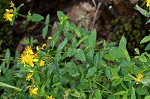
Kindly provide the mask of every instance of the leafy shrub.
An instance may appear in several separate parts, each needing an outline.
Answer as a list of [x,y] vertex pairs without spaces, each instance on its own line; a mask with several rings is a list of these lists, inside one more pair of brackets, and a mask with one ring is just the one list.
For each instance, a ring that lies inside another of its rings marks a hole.
[[[136,57],[130,57],[126,48],[127,41],[123,35],[119,43],[120,44],[108,43],[105,40],[101,41],[96,41],[97,35],[95,29],[91,33],[82,28],[75,25],[69,23],[68,18],[63,12],[59,11],[57,13],[59,21],[58,28],[56,32],[52,37],[47,37],[50,43],[35,47],[29,45],[21,54],[17,53],[15,57],[11,57],[9,49],[7,49],[4,59],[0,66],[1,73],[0,80],[0,88],[2,92],[1,98],[5,99],[9,98],[30,99],[46,99],[44,98],[51,99],[55,98],[58,99],[103,99],[131,99],[142,98],[149,99],[150,90],[149,86],[150,82],[150,73],[149,69],[150,55],[146,52],[141,54],[137,47],[135,50]],[[27,19],[34,22],[40,22],[44,19],[41,15],[37,14],[32,14],[29,12],[27,16]],[[46,37],[49,25],[49,15],[47,15],[42,35],[45,39]],[[11,24],[13,25],[14,20],[17,15],[21,15],[18,12],[20,8],[12,8],[15,9],[19,9],[15,12],[9,14],[13,14],[12,20],[10,20]],[[150,36],[147,36],[140,42],[143,43],[150,41]],[[145,49],[149,50],[149,47]]]

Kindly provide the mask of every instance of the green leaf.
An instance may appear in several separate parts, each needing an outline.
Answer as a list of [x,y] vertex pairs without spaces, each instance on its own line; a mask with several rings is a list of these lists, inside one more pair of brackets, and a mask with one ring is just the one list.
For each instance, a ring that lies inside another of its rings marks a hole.
[[68,48],[68,50],[66,56],[66,57],[70,57],[74,56],[76,52],[76,48]]
[[125,91],[120,91],[113,94],[116,95],[122,95],[127,92]]
[[23,2],[18,8],[17,6],[17,13],[19,11],[22,6],[24,6]]
[[78,38],[81,37],[81,34],[78,28],[76,28],[74,29],[76,34],[78,37]]
[[128,90],[125,91],[127,92],[123,94],[123,99],[128,99]]
[[36,82],[36,83],[40,84],[40,77],[38,73],[34,73],[34,78]]
[[47,26],[43,28],[42,33],[43,38],[45,39],[46,36],[48,31],[48,27]]
[[141,83],[145,85],[145,86],[149,86],[150,84],[150,78],[148,76],[147,78],[143,78],[141,81]]
[[143,53],[139,58],[140,61],[143,62],[147,62],[147,59],[144,55]]
[[97,67],[91,67],[90,69],[89,67],[87,74],[86,73],[86,78],[88,78],[95,74],[96,70],[97,72]]
[[76,46],[76,47],[80,45],[83,41],[89,38],[89,35],[85,35],[84,37],[83,35],[83,38],[79,40]]
[[78,73],[76,64],[73,62],[69,62],[65,64],[65,66],[69,74],[69,75],[74,77],[78,76],[79,73]]
[[17,88],[17,87],[6,84],[7,83],[0,82],[0,86],[10,88],[14,89],[18,91],[21,91],[23,89]]
[[126,49],[121,49],[124,53],[127,60],[130,61],[131,60],[128,52]]
[[61,51],[60,51],[56,53],[55,57],[55,61],[58,62],[59,62],[62,57],[61,55]]
[[114,79],[117,78],[119,78],[119,76],[115,70],[113,69],[115,68],[110,68],[112,75]]
[[86,61],[85,54],[83,50],[81,49],[77,49],[75,56],[76,59],[82,61]]
[[42,33],[43,38],[45,39],[46,36],[48,32],[49,20],[50,19],[49,16],[50,18],[49,13],[46,17],[45,24],[46,26],[43,28]]
[[10,51],[11,50],[7,49],[5,55],[5,62],[7,65],[7,66],[3,72],[4,72],[9,68],[10,60]]
[[[130,62],[126,60],[123,60],[120,64],[119,66],[121,67],[128,68],[129,68],[135,64],[136,63],[132,61]],[[122,68],[122,69],[123,69],[124,68]]]
[[105,71],[105,73],[106,77],[110,79],[111,77],[111,73],[110,66],[106,66]]
[[115,99],[114,95],[110,95],[106,98],[109,99]]
[[57,11],[57,15],[59,20],[62,21],[65,19],[67,19],[67,17],[63,12],[59,11]]
[[137,94],[142,95],[146,94],[145,93],[144,89],[140,87],[137,87],[135,90]]
[[124,36],[122,36],[122,37],[119,44],[119,49],[126,49],[126,46],[127,42]]
[[62,30],[58,29],[58,30],[54,35],[52,38],[53,38],[53,42],[51,42],[52,47],[54,47],[60,37],[61,33]]
[[48,64],[47,71],[47,78],[50,78],[55,66],[55,64]]
[[150,21],[149,19],[146,23],[146,24],[150,23]]
[[57,51],[58,52],[62,50],[64,48],[68,41],[68,38],[65,38],[63,42],[59,44]]
[[97,34],[96,36],[96,30],[94,30],[90,35],[88,39],[89,46],[93,49],[95,48],[96,44],[96,38]]
[[150,99],[150,95],[149,95],[144,98],[145,99]]
[[38,14],[32,13],[34,14],[30,16],[29,19],[33,22],[38,22],[44,19],[44,17]]
[[111,56],[112,57],[116,59],[119,58],[124,58],[125,56],[123,52],[119,49],[117,47],[113,47],[110,51],[109,53]]
[[119,78],[112,81],[112,86],[116,86],[120,84],[121,83],[123,79],[121,78]]
[[136,11],[137,10],[143,15],[147,17],[150,17],[150,13],[148,13],[148,12],[137,5],[135,7]]
[[6,60],[10,59],[10,51],[11,50],[7,49],[5,54],[5,58]]
[[97,53],[94,58],[94,65],[97,66],[99,65],[99,55],[100,57],[99,53]]
[[93,49],[89,51],[86,55],[87,62],[88,61],[90,61],[88,62],[93,63],[94,50]]
[[22,99],[30,99],[30,96],[29,95],[22,92],[20,92],[16,94],[17,98]]
[[131,99],[136,99],[135,90],[134,86],[133,88],[132,86],[131,93]]
[[134,54],[140,54],[140,52],[138,48],[136,48],[134,49],[136,53]]
[[145,50],[147,50],[145,51],[150,50],[150,43],[145,47],[144,51]]
[[140,44],[145,43],[149,41],[150,41],[150,36],[148,36],[144,37],[141,41]]
[[119,50],[120,48],[123,52],[127,60],[130,61],[130,57],[128,52],[126,48],[127,42],[125,37],[123,35],[122,37],[119,44]]
[[68,38],[68,39],[72,39],[74,36],[72,33],[68,32],[64,32],[64,36]]
[[98,88],[95,93],[95,95],[96,99],[102,99],[101,92]]
[[75,97],[81,97],[80,93],[76,90],[74,90],[74,93],[71,93],[69,94]]
[[132,76],[126,75],[123,77],[124,81],[131,81],[135,79],[131,77]]
[[72,42],[71,47],[76,48],[77,42],[77,40],[74,36],[71,41]]

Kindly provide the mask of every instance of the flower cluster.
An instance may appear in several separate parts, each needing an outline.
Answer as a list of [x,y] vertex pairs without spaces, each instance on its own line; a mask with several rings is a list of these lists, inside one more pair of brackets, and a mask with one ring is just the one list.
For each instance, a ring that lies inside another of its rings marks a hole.
[[26,48],[25,49],[21,55],[20,58],[22,64],[24,64],[24,66],[29,66],[34,67],[34,64],[39,60],[35,57],[37,57],[37,54],[34,54],[34,53],[30,46],[29,46]]
[[[5,20],[6,21],[10,21],[11,22],[14,15],[13,12],[15,11],[12,9],[5,9],[6,11],[3,16],[3,17]],[[10,4],[11,5],[9,6],[14,8],[14,4],[11,0]]]
[[143,78],[143,75],[142,74],[138,74],[135,80],[137,84],[140,83],[141,79]]

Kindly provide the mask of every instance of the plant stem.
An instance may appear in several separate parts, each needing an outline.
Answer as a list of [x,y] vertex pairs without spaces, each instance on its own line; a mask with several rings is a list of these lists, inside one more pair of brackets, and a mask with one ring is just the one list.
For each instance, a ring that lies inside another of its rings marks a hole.
[[106,87],[99,83],[94,81],[94,83],[98,84],[100,86],[104,89],[108,91],[108,92],[112,94],[112,92],[107,88]]
[[[16,14],[22,17],[27,19],[27,16],[17,13],[19,14]],[[37,21],[43,24],[47,25],[47,24],[41,21]],[[49,24],[48,25],[50,27],[54,27]]]

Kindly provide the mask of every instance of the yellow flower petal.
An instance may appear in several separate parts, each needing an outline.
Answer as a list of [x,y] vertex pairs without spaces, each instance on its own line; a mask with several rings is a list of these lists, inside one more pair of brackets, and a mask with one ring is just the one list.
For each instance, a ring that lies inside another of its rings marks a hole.
[[46,61],[41,60],[40,62],[40,66],[44,66],[45,62]]
[[15,16],[11,13],[7,12],[5,12],[3,16],[3,17],[7,23],[7,21],[11,21],[10,22],[12,21],[12,17]]
[[42,47],[43,50],[45,46],[46,48],[46,44],[43,44]]
[[12,1],[8,4],[10,4],[10,7],[14,7],[14,3]]
[[39,47],[37,46],[36,45],[36,50],[39,51]]
[[38,94],[37,90],[38,92],[38,88],[30,88],[29,91],[30,95],[37,95]]
[[29,73],[28,75],[27,73],[26,80],[29,81],[33,78],[32,77],[33,73]]
[[141,79],[143,78],[143,75],[142,74],[138,74],[135,80],[137,84],[140,83]]
[[38,59],[33,59],[33,62],[38,62]]
[[22,64],[24,64],[24,66],[28,66],[26,65],[33,67],[34,67],[34,64],[38,61],[37,57],[38,55],[36,52],[34,55],[32,48],[29,46],[26,48],[25,49],[21,55],[20,58]]
[[47,38],[50,40],[52,40],[52,37],[50,36]]
[[50,96],[48,96],[47,99],[54,99],[52,95]]
[[149,7],[150,5],[150,0],[146,0],[146,6]]

